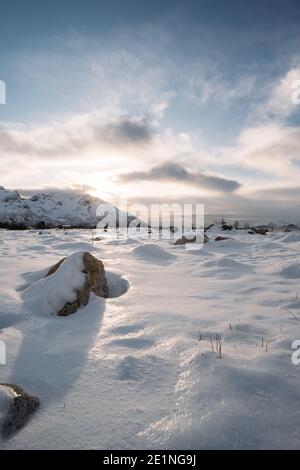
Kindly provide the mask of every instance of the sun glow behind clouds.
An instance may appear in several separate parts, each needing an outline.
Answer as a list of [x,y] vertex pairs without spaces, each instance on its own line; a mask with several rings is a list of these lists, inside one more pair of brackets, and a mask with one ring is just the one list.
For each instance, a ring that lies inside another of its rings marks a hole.
[[113,202],[113,199],[124,196],[131,200],[138,200],[144,198],[149,200],[159,198],[162,200],[168,200],[174,198],[175,193],[178,200],[188,198],[207,199],[212,196],[221,196],[219,192],[206,189],[198,189],[185,184],[173,182],[162,182],[148,181],[129,183],[119,183],[110,181],[110,175],[101,173],[86,179],[86,184],[91,194],[102,199],[107,200],[109,197],[109,202]]

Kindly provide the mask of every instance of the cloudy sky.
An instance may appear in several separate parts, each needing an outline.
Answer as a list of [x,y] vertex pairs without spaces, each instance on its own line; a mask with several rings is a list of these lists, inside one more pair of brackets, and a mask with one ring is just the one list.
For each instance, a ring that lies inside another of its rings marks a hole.
[[116,194],[128,195],[132,200],[195,200],[205,203],[210,211],[253,211],[290,212],[300,213],[300,104],[293,103],[292,96],[297,100],[300,75],[300,3],[296,0],[249,1],[233,0],[85,0],[54,0],[50,2],[3,0],[0,6],[0,79],[6,83],[7,103],[0,106],[0,137],[1,185],[12,188],[35,189],[54,187],[84,190],[95,195]]

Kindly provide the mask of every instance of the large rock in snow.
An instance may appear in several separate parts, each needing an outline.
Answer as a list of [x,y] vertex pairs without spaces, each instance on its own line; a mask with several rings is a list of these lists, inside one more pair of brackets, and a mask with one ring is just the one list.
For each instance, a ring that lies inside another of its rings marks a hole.
[[[97,296],[106,298],[108,295],[108,286],[103,263],[88,252],[82,253],[83,268],[81,272],[85,275],[84,283],[81,287],[76,289],[76,299],[72,302],[68,302],[56,313],[60,316],[67,316],[77,311],[82,305],[86,305],[89,300],[90,293],[93,293]],[[51,268],[46,275],[46,277],[53,275],[61,266],[65,260],[64,258]]]
[[66,316],[76,312],[78,308],[88,303],[90,294],[92,293],[100,297],[108,297],[108,286],[103,263],[94,257],[90,253],[79,251],[61,260],[47,271],[40,280],[35,282],[23,292],[22,296],[29,310],[37,314]]
[[30,395],[20,387],[14,384],[0,384],[0,416],[1,418],[0,431],[2,439],[8,439],[18,432],[27,422],[30,417],[37,409],[40,403],[38,398]]

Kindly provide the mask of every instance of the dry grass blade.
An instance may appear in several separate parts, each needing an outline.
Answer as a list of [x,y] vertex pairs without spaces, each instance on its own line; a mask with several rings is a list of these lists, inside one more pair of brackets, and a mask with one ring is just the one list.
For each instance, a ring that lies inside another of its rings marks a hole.
[[290,313],[293,317],[294,318],[297,320],[298,320],[298,317],[291,311],[287,309],[286,309],[288,313]]

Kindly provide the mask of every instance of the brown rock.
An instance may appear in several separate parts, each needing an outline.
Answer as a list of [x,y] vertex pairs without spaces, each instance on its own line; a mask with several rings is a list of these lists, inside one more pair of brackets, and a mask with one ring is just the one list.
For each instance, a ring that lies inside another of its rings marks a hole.
[[265,235],[269,232],[269,229],[264,227],[255,227],[257,228],[252,228],[253,231],[258,234]]
[[64,257],[63,259],[61,259],[58,263],[51,267],[49,271],[48,272],[45,277],[47,277],[51,275],[57,271],[65,259]]
[[[57,316],[67,316],[74,313],[83,305],[87,305],[91,291],[97,296],[107,298],[108,296],[108,286],[103,263],[88,252],[84,252],[83,255],[83,263],[84,267],[82,271],[85,275],[85,281],[83,287],[76,290],[76,300],[71,303],[66,303],[64,307],[57,312]],[[59,269],[65,258],[64,258],[51,268],[45,277],[53,274]]]
[[[174,244],[175,245],[183,245],[189,243],[195,243],[197,241],[197,237],[196,235],[193,237],[189,238],[185,236],[184,236],[181,238],[176,240]],[[203,242],[205,243],[209,241],[208,235],[204,234]]]
[[222,241],[232,239],[232,238],[220,236],[217,236],[215,239],[215,241]]

